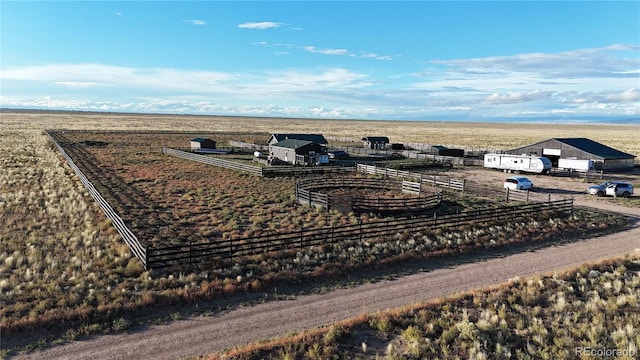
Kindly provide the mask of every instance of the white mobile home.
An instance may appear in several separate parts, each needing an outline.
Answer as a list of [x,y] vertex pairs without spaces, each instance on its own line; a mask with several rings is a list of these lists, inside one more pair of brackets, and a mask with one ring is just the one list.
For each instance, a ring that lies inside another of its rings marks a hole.
[[501,154],[490,153],[484,155],[484,167],[489,168],[500,169],[506,172],[513,172],[517,171],[521,172],[540,173],[548,173],[552,166],[551,161],[545,157],[523,155]]

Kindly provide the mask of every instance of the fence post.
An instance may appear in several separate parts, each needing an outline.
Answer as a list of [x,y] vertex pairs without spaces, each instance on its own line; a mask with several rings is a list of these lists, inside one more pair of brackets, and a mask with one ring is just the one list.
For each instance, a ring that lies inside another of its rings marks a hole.
[[573,207],[574,202],[574,200],[573,196],[570,200],[570,216],[574,215],[573,214],[574,205]]
[[300,248],[303,248],[303,228],[301,225],[300,232]]
[[508,202],[509,200],[509,188],[506,188],[506,194],[505,201]]

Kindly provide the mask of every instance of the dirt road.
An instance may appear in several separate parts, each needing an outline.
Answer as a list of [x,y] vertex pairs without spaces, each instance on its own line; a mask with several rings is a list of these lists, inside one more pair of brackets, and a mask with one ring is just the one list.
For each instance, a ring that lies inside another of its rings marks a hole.
[[515,277],[525,277],[540,273],[546,273],[577,266],[586,262],[628,254],[640,248],[640,208],[621,207],[608,202],[595,202],[589,197],[580,197],[575,203],[585,205],[596,205],[604,209],[623,213],[632,217],[633,227],[623,232],[562,245],[515,253],[452,266],[435,267],[431,270],[393,280],[370,283],[352,288],[336,290],[325,294],[301,296],[291,300],[274,301],[250,306],[243,306],[228,312],[209,317],[196,317],[174,322],[168,325],[153,326],[120,335],[100,336],[55,347],[36,353],[15,357],[21,359],[175,359],[208,354],[228,348],[324,325],[368,312],[390,309],[507,281]]

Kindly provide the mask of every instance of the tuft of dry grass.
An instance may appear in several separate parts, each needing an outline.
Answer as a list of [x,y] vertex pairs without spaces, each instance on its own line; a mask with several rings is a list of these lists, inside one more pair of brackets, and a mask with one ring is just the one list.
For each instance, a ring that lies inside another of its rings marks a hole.
[[[327,327],[240,348],[207,356],[208,360],[229,359],[278,359],[285,349],[289,358],[304,358],[312,348],[314,354],[323,354],[324,358],[448,358],[498,359],[519,358],[575,358],[578,348],[595,348],[617,350],[626,359],[636,358],[640,350],[640,313],[632,310],[637,308],[640,297],[640,276],[628,272],[625,266],[640,261],[639,253],[630,256],[594,263],[560,273],[539,275],[526,279],[516,279],[500,285],[375,314],[364,314]],[[377,351],[355,350],[368,349],[375,342]]]

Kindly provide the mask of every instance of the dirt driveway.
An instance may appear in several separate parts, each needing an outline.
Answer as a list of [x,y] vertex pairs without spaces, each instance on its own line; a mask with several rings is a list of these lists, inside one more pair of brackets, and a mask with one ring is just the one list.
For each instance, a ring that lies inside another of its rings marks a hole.
[[[476,261],[433,265],[425,263],[425,271],[398,279],[367,284],[351,288],[332,291],[325,294],[302,296],[289,300],[274,301],[248,306],[241,306],[236,309],[213,316],[200,316],[173,322],[168,325],[151,326],[147,328],[135,330],[128,334],[100,336],[59,346],[36,353],[18,356],[19,359],[175,359],[208,354],[228,348],[329,324],[335,321],[360,315],[364,312],[373,312],[402,306],[504,282],[515,277],[527,277],[539,273],[546,273],[578,266],[583,263],[627,254],[640,249],[640,207],[621,207],[611,201],[587,197],[584,193],[587,184],[580,179],[560,179],[538,175],[531,177],[537,187],[546,188],[576,196],[576,203],[624,213],[630,216],[633,227],[626,231],[577,242],[482,258]],[[472,181],[491,181],[494,186],[500,187],[505,174],[477,169],[473,170],[456,170]],[[638,182],[638,175],[629,175],[631,181]]]

